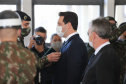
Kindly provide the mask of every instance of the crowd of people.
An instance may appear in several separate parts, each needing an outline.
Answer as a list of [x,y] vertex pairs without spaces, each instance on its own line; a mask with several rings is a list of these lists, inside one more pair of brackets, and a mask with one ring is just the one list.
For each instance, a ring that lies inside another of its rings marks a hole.
[[[20,11],[5,10],[5,11],[0,12],[0,42],[1,40],[0,47],[0,84],[126,84],[126,51],[125,53],[126,47],[126,22],[120,24],[117,28],[117,22],[114,18],[110,16],[104,17],[99,17],[91,21],[88,32],[89,39],[89,43],[85,43],[81,38],[77,32],[78,26],[78,17],[76,13],[68,11],[59,13],[59,18],[57,22],[56,33],[52,34],[50,41],[50,47],[46,46],[47,31],[46,28],[40,26],[34,30],[34,35],[30,38],[28,47],[24,45],[24,37],[30,34],[31,29],[29,24],[31,20],[30,16],[24,12]],[[64,42],[62,42],[62,38],[65,38]]]

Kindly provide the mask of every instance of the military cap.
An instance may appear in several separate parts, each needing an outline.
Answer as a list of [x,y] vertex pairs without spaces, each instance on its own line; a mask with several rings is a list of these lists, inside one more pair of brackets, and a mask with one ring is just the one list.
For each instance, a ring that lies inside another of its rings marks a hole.
[[31,19],[29,15],[28,16],[25,12],[19,11],[15,11],[20,15],[21,19],[21,20],[30,21],[31,21]]
[[117,22],[113,17],[109,16],[108,16],[104,18],[108,19],[106,20],[111,20],[115,21],[116,24]]
[[126,25],[126,22],[124,22],[120,24],[119,27],[124,26],[122,25]]

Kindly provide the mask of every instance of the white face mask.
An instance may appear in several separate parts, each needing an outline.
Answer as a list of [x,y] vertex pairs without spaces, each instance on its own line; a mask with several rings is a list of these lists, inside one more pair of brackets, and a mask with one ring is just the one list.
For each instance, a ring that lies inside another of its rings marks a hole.
[[57,41],[53,43],[52,42],[51,47],[57,50],[59,50],[61,48],[62,44],[61,42]]
[[62,32],[62,28],[64,27],[60,26],[57,26],[56,29],[56,34],[57,32],[58,36],[63,37],[65,33],[66,33],[68,29],[64,32]]
[[57,26],[56,29],[56,33],[59,35],[57,36],[63,37],[64,33],[62,31],[62,26]]
[[89,39],[89,44],[93,49],[93,44]]
[[89,44],[93,49],[93,44],[90,40],[89,43]]

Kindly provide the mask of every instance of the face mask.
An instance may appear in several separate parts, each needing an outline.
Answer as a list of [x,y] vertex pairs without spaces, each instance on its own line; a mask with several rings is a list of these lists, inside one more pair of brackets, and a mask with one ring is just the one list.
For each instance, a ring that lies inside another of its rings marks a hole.
[[58,41],[53,43],[52,42],[51,47],[54,48],[55,50],[59,50],[61,48],[62,44],[62,43]]
[[93,49],[93,44],[90,40],[89,43],[89,44]]
[[67,30],[64,32],[62,32],[62,26],[58,26],[56,27],[56,31],[58,35],[58,36],[63,37]]
[[30,33],[31,29],[30,27],[28,28],[23,28],[21,31],[21,36],[24,37],[28,35]]
[[89,44],[93,49],[93,44],[89,39]]

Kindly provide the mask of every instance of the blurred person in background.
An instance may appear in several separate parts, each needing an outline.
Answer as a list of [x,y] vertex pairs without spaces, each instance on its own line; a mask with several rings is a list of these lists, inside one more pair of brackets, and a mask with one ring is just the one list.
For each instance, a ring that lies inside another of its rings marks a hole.
[[[47,36],[46,37],[47,33],[44,27],[39,27],[35,29],[34,35],[31,39],[30,37],[30,42],[28,48],[30,48],[31,52],[32,50],[36,56],[38,60],[44,57],[42,56],[47,52],[49,48],[48,49],[45,45],[45,41]],[[37,67],[37,74],[35,78],[35,84],[52,84],[52,66],[50,64],[49,62],[46,64],[45,63],[41,69],[41,67]],[[57,58],[57,62],[58,60],[60,58]],[[51,66],[46,66],[49,65]],[[59,53],[58,55],[60,55]]]
[[52,35],[51,38],[51,42],[50,43],[52,48],[53,48],[57,51],[59,51],[62,45],[62,40],[60,36],[59,37],[56,33]]

